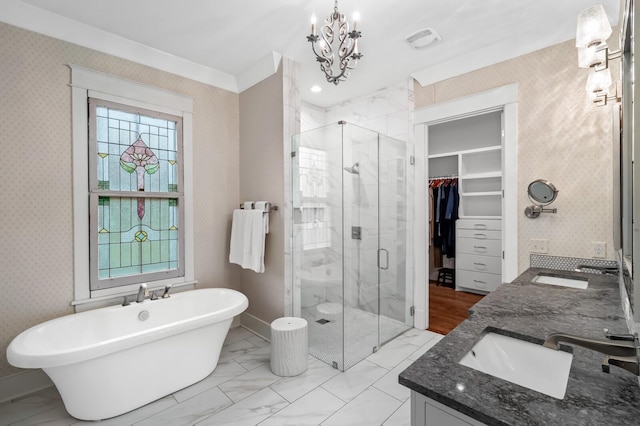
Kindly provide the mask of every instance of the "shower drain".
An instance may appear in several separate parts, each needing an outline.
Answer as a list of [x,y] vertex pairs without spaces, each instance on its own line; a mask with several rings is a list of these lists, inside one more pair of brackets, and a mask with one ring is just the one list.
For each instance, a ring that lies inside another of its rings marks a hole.
[[324,319],[320,319],[316,321],[318,323],[323,325],[330,322],[329,320]]

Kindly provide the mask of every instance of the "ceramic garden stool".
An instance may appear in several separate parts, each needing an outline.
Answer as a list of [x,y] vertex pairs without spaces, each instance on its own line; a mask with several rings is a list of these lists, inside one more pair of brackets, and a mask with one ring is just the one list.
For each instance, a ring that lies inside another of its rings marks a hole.
[[276,375],[281,376],[295,376],[300,374],[307,370],[308,364],[308,324],[305,319],[296,317],[284,317],[274,320],[271,324],[271,355],[270,364],[272,372]]

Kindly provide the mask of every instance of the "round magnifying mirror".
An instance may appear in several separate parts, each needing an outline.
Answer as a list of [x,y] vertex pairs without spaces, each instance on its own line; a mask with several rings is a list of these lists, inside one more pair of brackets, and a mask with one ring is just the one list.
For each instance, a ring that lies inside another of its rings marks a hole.
[[548,181],[543,179],[539,179],[534,181],[529,184],[528,189],[528,195],[531,201],[536,204],[541,205],[547,205],[553,202],[557,198],[558,191],[552,183]]

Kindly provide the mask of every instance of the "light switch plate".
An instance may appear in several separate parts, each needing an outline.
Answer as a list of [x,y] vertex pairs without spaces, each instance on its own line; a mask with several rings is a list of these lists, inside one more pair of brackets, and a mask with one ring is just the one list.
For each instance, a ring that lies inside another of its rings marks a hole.
[[606,258],[606,243],[604,242],[592,242],[592,256],[595,258]]
[[531,239],[530,242],[530,252],[533,253],[544,253],[542,254],[548,253],[549,247],[549,240],[547,239]]

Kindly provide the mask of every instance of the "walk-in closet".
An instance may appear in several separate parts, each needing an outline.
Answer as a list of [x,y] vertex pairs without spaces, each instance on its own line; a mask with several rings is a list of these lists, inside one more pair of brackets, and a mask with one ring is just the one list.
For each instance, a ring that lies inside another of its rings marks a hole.
[[[427,184],[429,221],[429,274],[431,292],[438,295],[430,298],[430,329],[440,329],[439,321],[451,322],[451,318],[445,319],[437,317],[447,312],[462,310],[461,320],[466,316],[466,309],[480,298],[472,295],[485,295],[502,283],[503,246],[502,241],[503,179],[503,110],[496,110],[428,125],[427,136],[428,180]],[[443,293],[443,288],[450,288],[449,293]]]

